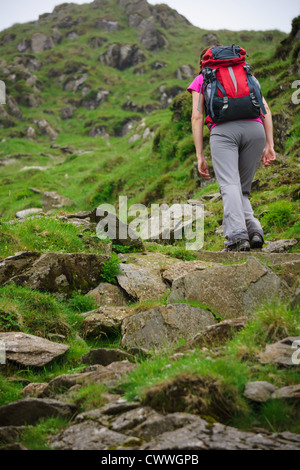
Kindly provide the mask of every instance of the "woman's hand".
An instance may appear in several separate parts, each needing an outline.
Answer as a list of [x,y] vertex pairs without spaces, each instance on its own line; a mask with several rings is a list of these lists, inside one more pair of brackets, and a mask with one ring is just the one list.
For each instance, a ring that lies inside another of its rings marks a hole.
[[274,147],[268,144],[267,144],[264,150],[263,157],[263,162],[264,166],[270,166],[276,159],[276,155],[274,149]]
[[201,176],[205,179],[210,179],[209,171],[208,170],[208,166],[205,158],[203,157],[205,156],[200,156],[202,157],[198,157],[198,170]]

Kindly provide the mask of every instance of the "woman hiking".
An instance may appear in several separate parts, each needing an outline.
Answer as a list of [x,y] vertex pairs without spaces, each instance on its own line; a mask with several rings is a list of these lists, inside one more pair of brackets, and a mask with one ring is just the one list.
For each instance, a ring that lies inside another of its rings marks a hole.
[[276,158],[274,149],[272,115],[268,106],[260,91],[259,83],[251,74],[249,65],[245,61],[246,51],[238,46],[223,46],[219,44],[207,48],[202,51],[200,58],[200,73],[187,89],[192,95],[193,102],[192,121],[192,129],[198,163],[198,169],[201,176],[205,179],[210,179],[207,163],[203,151],[203,138],[204,110],[206,115],[205,122],[210,130],[210,144],[213,168],[218,182],[223,204],[223,229],[226,240],[225,245],[225,251],[248,251],[252,248],[261,248],[264,243],[264,236],[260,222],[255,217],[249,200],[249,196],[254,175],[262,156],[264,166],[269,166]]

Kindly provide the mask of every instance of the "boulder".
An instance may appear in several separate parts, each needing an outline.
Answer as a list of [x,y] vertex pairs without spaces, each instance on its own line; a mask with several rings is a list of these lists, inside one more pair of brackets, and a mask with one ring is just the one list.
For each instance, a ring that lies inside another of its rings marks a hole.
[[60,109],[61,118],[64,120],[67,120],[72,119],[75,111],[75,108],[71,106],[65,106]]
[[6,102],[9,113],[11,115],[15,117],[20,120],[24,120],[23,116],[20,110],[16,101],[12,96],[8,95],[6,98]]
[[122,270],[122,274],[117,274],[117,280],[119,284],[127,293],[132,298],[140,300],[150,300],[163,297],[163,296],[167,289],[166,285],[161,278],[158,272],[154,270],[146,269],[131,263],[130,264],[120,263],[120,269]]
[[33,335],[20,332],[9,332],[5,333],[0,333],[0,341],[4,342],[7,361],[13,362],[25,367],[43,367],[50,362],[60,356],[66,353],[69,349],[69,345],[54,342]]
[[245,389],[243,395],[247,398],[252,401],[261,403],[265,402],[271,398],[273,392],[275,392],[275,387],[271,384],[267,382],[263,381],[255,381],[253,382],[249,382],[245,385]]
[[25,428],[22,426],[2,426],[4,427],[0,427],[0,443],[11,444],[11,443],[15,443],[20,437]]
[[41,418],[60,417],[66,419],[70,418],[76,411],[76,406],[72,404],[62,403],[56,400],[35,398],[26,398],[11,403],[7,405],[0,407],[0,426],[12,426],[33,425],[37,423]]
[[147,60],[141,49],[135,44],[119,44],[115,43],[110,45],[109,45],[105,53],[100,55],[99,60],[105,65],[116,68],[120,70],[124,70],[128,68],[136,65]]
[[145,19],[139,24],[140,36],[140,41],[143,46],[148,50],[157,50],[162,48],[166,46],[168,42],[164,35],[158,30],[157,30],[155,22],[153,17]]
[[283,387],[277,390],[273,393],[271,398],[276,399],[300,400],[300,385],[298,384],[294,385]]
[[28,268],[42,255],[38,252],[32,251],[27,252],[21,252],[14,255],[1,260],[0,265],[0,285],[2,285],[6,282],[12,277],[23,272]]
[[41,213],[42,211],[42,209],[40,208],[28,208],[30,209],[21,210],[23,211],[18,211],[15,215],[16,218],[23,218],[29,216],[35,215]]
[[95,27],[100,29],[104,29],[109,32],[112,31],[116,31],[120,29],[119,25],[117,21],[113,21],[104,19],[100,19],[98,20],[97,21]]
[[31,41],[23,38],[19,43],[17,46],[17,50],[20,52],[28,52],[30,48],[31,44]]
[[56,377],[50,381],[47,387],[43,390],[42,395],[44,397],[52,396],[58,393],[63,393],[67,390],[76,385],[80,386],[87,386],[93,384],[103,384],[109,386],[114,386],[114,384],[127,374],[133,371],[138,366],[126,360],[121,360],[123,361],[114,362],[105,367],[101,365],[97,365],[89,366],[80,373],[66,374]]
[[43,199],[42,203],[43,207],[43,211],[46,212],[53,209],[58,209],[63,207],[67,207],[76,205],[76,202],[64,196],[62,196],[53,191],[47,191],[43,193]]
[[182,66],[178,68],[175,75],[177,79],[181,80],[185,80],[194,78],[195,74],[194,68],[192,66],[188,65],[182,65]]
[[186,449],[198,451],[202,450],[295,450],[300,449],[300,435],[291,433],[267,434],[241,431],[229,426],[218,423],[210,425],[202,418],[196,417],[196,420],[189,424],[174,431],[165,432],[139,448],[148,451],[151,449],[160,450],[182,450]]
[[163,346],[177,341],[183,338],[189,339],[194,335],[195,331],[201,331],[207,326],[217,322],[211,312],[198,307],[193,307],[187,304],[181,304],[159,306],[124,319],[122,323],[122,346],[126,348],[135,345],[149,348]]
[[96,349],[92,349],[89,353],[83,355],[81,359],[82,363],[87,364],[93,365],[98,364],[105,366],[107,366],[112,363],[125,360],[129,360],[133,358],[131,355],[119,349],[111,349],[100,348]]
[[273,242],[267,242],[267,246],[265,246],[262,250],[263,252],[270,253],[282,253],[288,251],[289,248],[297,244],[299,242],[295,239],[287,239],[285,240],[280,240]]
[[31,48],[33,53],[38,53],[51,49],[55,46],[54,42],[51,36],[46,35],[42,33],[34,33],[31,40]]
[[280,298],[285,299],[289,292],[288,286],[274,273],[260,261],[250,256],[244,264],[212,267],[201,271],[194,271],[174,280],[171,293],[168,298],[168,302],[176,302],[180,300],[199,301],[208,306],[223,319],[233,318],[237,318],[241,316],[249,316],[255,313],[256,308],[264,301],[268,301]]
[[163,279],[171,283],[172,284],[174,280],[189,273],[200,270],[205,270],[205,269],[213,266],[218,265],[217,263],[200,261],[196,260],[190,261],[179,261],[173,264],[168,266],[167,269],[163,270],[161,274]]
[[202,40],[204,41],[206,45],[210,46],[215,45],[220,41],[215,33],[207,33],[202,36]]
[[21,391],[21,395],[24,397],[34,397],[38,396],[43,393],[43,392],[46,388],[48,385],[48,383],[30,383]]
[[246,326],[247,322],[246,317],[239,317],[241,318],[236,318],[225,320],[210,326],[206,327],[203,332],[199,333],[192,338],[184,347],[180,347],[179,349],[190,349],[194,347],[202,348],[203,347],[210,347],[216,344],[221,345],[232,339],[235,334]]
[[59,293],[65,296],[70,294],[75,290],[81,290],[82,293],[86,293],[92,288],[98,285],[101,279],[102,266],[110,257],[109,255],[78,253],[53,253],[49,252],[42,255],[26,270],[21,273],[14,276],[9,280],[19,285],[25,285],[33,289],[55,293]]
[[296,337],[289,337],[275,343],[266,346],[265,351],[259,354],[258,357],[260,363],[265,364],[271,363],[280,366],[288,367],[291,366],[296,366],[300,364],[300,336]]
[[132,310],[128,307],[124,307],[107,306],[103,307],[99,307],[97,310],[90,311],[83,314],[84,319],[81,325],[81,330],[85,337],[89,338],[104,335],[109,335],[114,334],[119,331],[121,333],[121,326],[123,319],[128,316],[132,315]]
[[123,289],[120,286],[111,284],[106,282],[101,282],[95,289],[89,291],[87,295],[93,296],[98,306],[104,306],[108,305],[115,306],[123,306],[127,305],[128,301]]
[[112,448],[116,448],[119,446],[123,446],[128,447],[128,443],[132,441],[131,438],[123,434],[115,432],[94,421],[85,421],[85,422],[73,425],[69,427],[64,431],[58,434],[50,439],[52,449],[59,450],[108,450]]
[[47,120],[43,118],[43,119],[37,122],[38,127],[43,134],[47,135],[50,139],[54,140],[56,139],[58,134],[57,132],[50,124]]

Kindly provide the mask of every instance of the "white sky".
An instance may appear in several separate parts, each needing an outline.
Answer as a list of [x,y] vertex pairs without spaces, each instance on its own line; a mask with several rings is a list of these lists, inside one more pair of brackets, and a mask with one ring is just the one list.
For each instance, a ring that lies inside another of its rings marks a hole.
[[[216,30],[218,29],[241,30],[266,30],[277,29],[289,33],[291,29],[291,20],[300,14],[300,0],[162,0],[158,1],[154,0],[148,0],[148,3],[153,4],[165,3],[183,15],[194,25],[206,29]],[[0,31],[11,26],[13,23],[23,23],[30,21],[37,20],[39,15],[47,12],[51,12],[55,6],[64,3],[71,3],[71,1],[65,0],[0,0]],[[81,4],[86,3],[91,3],[91,0],[72,0],[73,3]]]

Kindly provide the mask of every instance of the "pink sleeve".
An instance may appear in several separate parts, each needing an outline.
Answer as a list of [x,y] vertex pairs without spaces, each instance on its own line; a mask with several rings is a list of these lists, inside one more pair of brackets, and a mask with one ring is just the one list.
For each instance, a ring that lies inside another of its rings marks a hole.
[[203,75],[201,74],[196,77],[187,89],[188,93],[192,93],[192,91],[197,91],[195,92],[203,94]]

